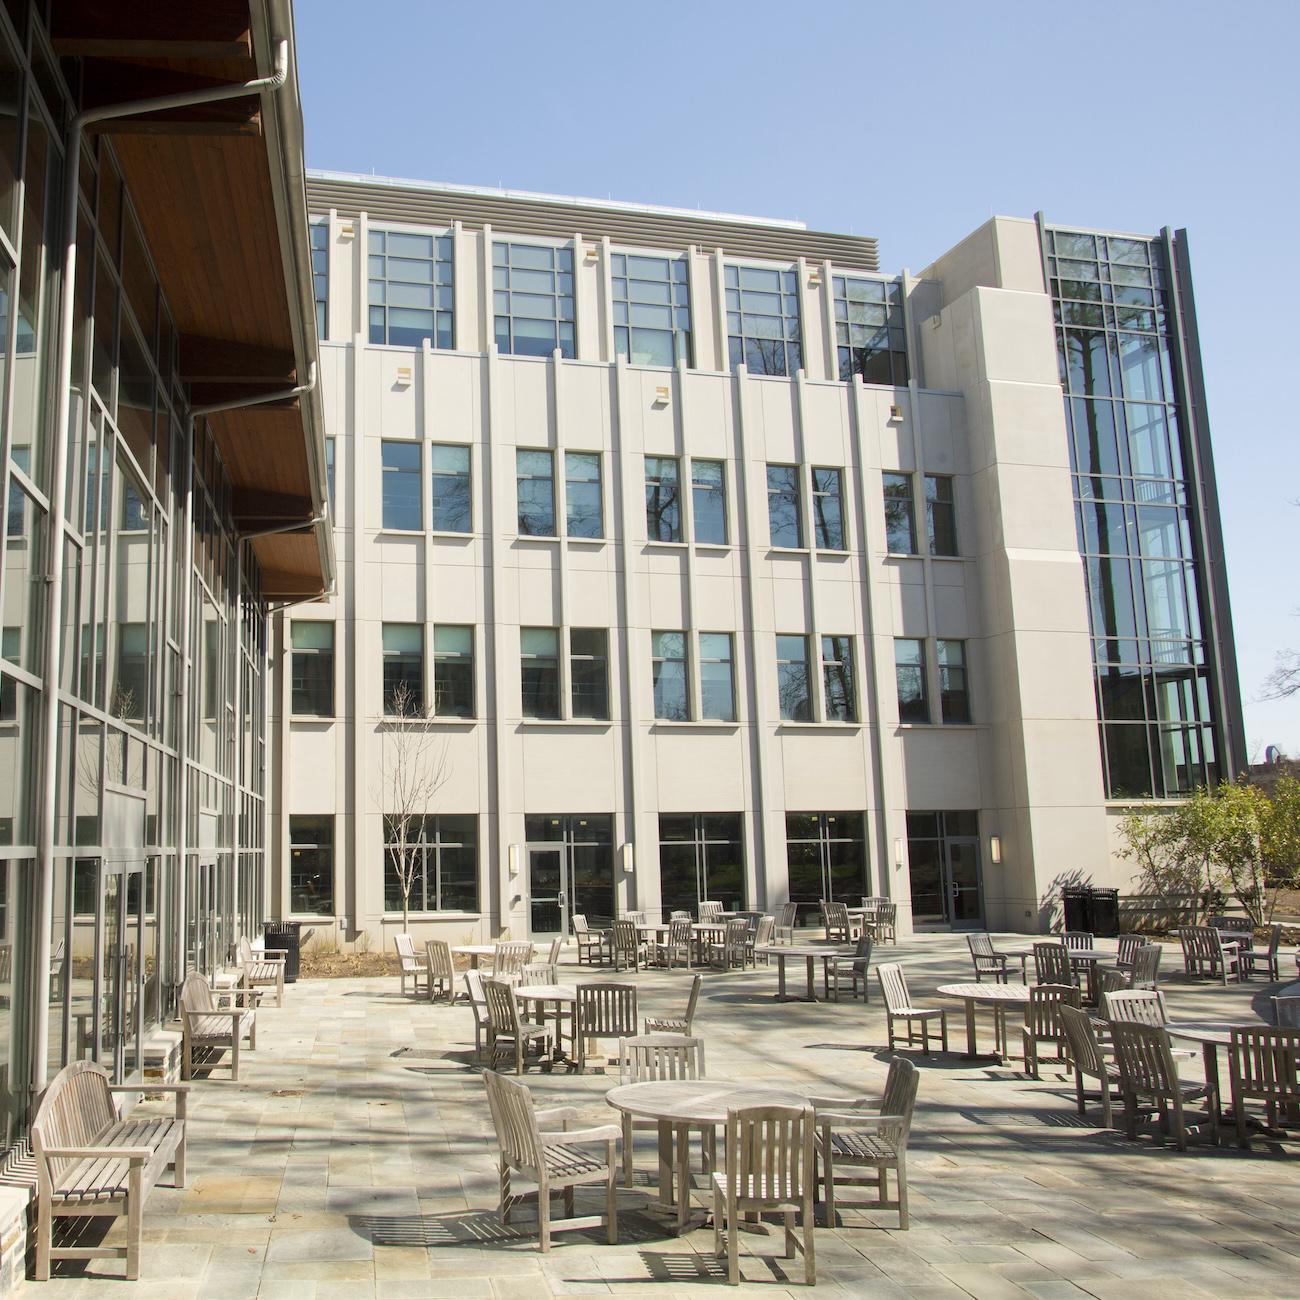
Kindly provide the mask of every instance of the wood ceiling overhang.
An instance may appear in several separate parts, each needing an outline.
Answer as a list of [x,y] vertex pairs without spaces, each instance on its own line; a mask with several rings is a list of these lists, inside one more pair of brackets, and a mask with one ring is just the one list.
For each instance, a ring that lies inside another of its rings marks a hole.
[[[273,147],[259,94],[104,121],[88,129],[110,134],[180,336],[180,371],[195,407],[278,393],[303,382],[316,353],[314,320],[303,321],[299,298],[289,292],[280,215],[291,203],[305,208],[305,197]],[[58,55],[77,60],[67,68],[83,109],[254,80],[272,71],[268,58],[259,62],[251,0],[206,0],[201,5],[165,0],[62,0],[53,7],[52,35]],[[320,595],[329,580],[325,535],[317,520],[322,486],[311,452],[319,407],[295,398],[211,415],[212,428],[232,483],[236,524],[249,534],[300,524],[302,531],[264,535],[252,541],[263,570],[263,594],[272,601]],[[294,84],[274,93],[297,95]]]

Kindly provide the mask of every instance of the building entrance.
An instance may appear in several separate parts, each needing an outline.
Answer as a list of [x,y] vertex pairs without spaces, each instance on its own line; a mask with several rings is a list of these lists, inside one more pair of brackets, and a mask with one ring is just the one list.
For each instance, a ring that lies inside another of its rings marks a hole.
[[611,815],[528,816],[526,820],[530,938],[545,939],[569,933],[572,914],[583,914],[593,927],[609,925],[615,914],[614,862]]
[[977,813],[973,811],[907,813],[907,824],[913,921],[916,926],[947,926],[955,929],[978,928],[983,925],[982,880]]

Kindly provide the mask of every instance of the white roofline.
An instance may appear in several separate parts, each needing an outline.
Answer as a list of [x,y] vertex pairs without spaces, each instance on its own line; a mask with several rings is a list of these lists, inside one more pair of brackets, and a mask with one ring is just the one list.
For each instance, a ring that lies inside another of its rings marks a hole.
[[425,191],[474,195],[562,205],[571,205],[652,214],[656,213],[700,220],[802,231],[808,228],[803,221],[614,200],[570,195],[559,195],[511,189],[416,180],[320,169],[307,169],[307,178],[344,183],[395,187]]

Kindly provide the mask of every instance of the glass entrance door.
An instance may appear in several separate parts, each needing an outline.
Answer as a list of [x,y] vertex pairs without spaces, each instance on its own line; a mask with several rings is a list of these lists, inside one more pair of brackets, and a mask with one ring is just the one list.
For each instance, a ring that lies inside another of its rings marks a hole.
[[568,883],[564,866],[564,854],[562,846],[528,846],[530,901],[530,929],[532,939],[549,938],[568,934]]
[[973,811],[911,813],[907,814],[909,871],[914,926],[925,927],[974,928],[982,925],[982,884],[977,816]]
[[947,880],[950,924],[955,928],[973,928],[982,925],[981,881],[979,857],[979,840],[974,838],[948,838],[946,842],[947,856]]
[[103,862],[101,868],[99,906],[102,928],[100,952],[98,1059],[118,1083],[142,1069],[143,1009],[142,957],[144,949],[144,891],[143,863]]

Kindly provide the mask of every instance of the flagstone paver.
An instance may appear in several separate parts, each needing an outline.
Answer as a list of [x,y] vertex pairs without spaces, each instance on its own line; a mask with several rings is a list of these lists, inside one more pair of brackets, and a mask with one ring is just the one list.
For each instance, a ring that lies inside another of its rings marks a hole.
[[[496,1218],[495,1150],[481,1081],[473,1063],[470,1011],[401,998],[395,978],[303,981],[289,987],[284,1009],[267,1008],[237,1084],[222,1072],[198,1081],[191,1103],[190,1186],[156,1188],[146,1211],[141,1282],[124,1284],[117,1260],[70,1266],[32,1295],[223,1300],[478,1300],[515,1300],[574,1295],[682,1297],[806,1294],[797,1260],[787,1272],[779,1232],[744,1234],[741,1288],[728,1288],[707,1227],[674,1239],[650,1196],[651,1136],[638,1133],[639,1187],[620,1193],[621,1245],[608,1247],[595,1234],[563,1233],[549,1257]],[[891,1300],[1194,1300],[1250,1293],[1253,1300],[1296,1296],[1300,1274],[1300,1142],[1257,1144],[1254,1154],[1195,1145],[1186,1155],[1099,1129],[1099,1111],[1076,1115],[1072,1079],[1048,1060],[1037,1083],[1011,1064],[964,1060],[955,1054],[915,1059],[923,1072],[911,1148],[912,1230],[899,1233],[894,1216],[849,1210],[834,1230],[817,1230],[818,1284],[821,1293]],[[775,972],[707,973],[697,1018],[711,1076],[880,1093],[888,1060],[880,1002],[775,1003]],[[1261,980],[1228,988],[1171,975],[1164,988],[1176,1018],[1241,1018],[1261,1006],[1270,989]],[[928,1004],[937,984],[969,976],[962,936],[927,935],[884,951],[904,962],[914,995]],[[597,1071],[579,1075],[528,1071],[540,1105],[575,1103],[595,1122],[610,1121],[602,1096],[613,1080]],[[673,1008],[684,997],[685,971],[637,976],[642,1014]]]

